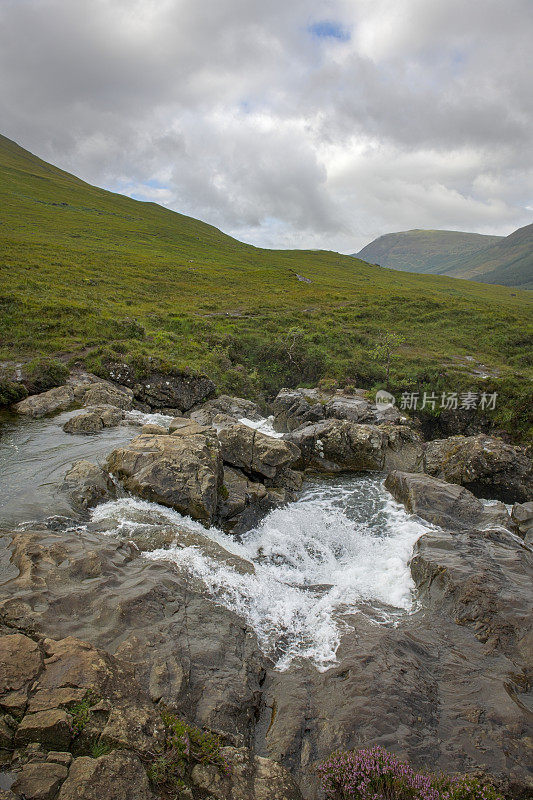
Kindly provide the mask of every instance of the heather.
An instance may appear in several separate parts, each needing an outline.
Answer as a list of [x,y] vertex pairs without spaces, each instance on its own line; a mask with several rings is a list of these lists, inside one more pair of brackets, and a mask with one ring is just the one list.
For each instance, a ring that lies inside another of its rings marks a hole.
[[449,777],[416,771],[411,766],[383,748],[378,746],[371,748],[333,754],[318,770],[327,800],[503,800],[491,785],[469,777]]

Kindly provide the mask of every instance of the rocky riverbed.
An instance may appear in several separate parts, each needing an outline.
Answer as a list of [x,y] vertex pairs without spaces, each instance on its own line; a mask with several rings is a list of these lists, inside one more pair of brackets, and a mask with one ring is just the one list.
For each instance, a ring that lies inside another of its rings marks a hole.
[[64,386],[25,400],[1,421],[0,452],[2,491],[0,553],[0,741],[3,770],[0,774],[0,798],[154,798],[171,796],[153,767],[167,754],[169,716],[219,739],[217,760],[196,750],[188,756],[174,797],[228,800],[316,800],[320,796],[315,767],[333,751],[378,743],[425,768],[489,774],[511,798],[532,797],[531,593],[533,521],[531,458],[527,450],[484,435],[424,442],[414,423],[393,409],[379,410],[360,392],[350,395],[309,390],[282,390],[266,418],[251,401],[214,395],[212,384],[183,375],[171,384],[158,377],[141,387],[117,369],[114,383],[78,373]]

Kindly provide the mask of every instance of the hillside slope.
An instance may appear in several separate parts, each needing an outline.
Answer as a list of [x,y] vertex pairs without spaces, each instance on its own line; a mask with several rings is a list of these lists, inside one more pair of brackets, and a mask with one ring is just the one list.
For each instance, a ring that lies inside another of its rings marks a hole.
[[487,283],[497,283],[502,285],[533,289],[533,224],[521,228],[487,248],[475,253],[450,260],[446,266],[445,274],[457,277],[471,279]]
[[487,374],[506,382],[526,382],[531,374],[526,330],[531,329],[533,294],[443,277],[410,274],[378,267],[334,252],[265,250],[238,242],[215,228],[151,203],[144,203],[94,187],[38,159],[6,138],[0,138],[0,359],[26,359],[57,354],[64,360],[81,361],[100,371],[111,358],[139,364],[157,358],[167,366],[203,370],[224,390],[255,397],[276,392],[281,386],[315,382],[324,377],[371,387],[383,382],[384,369],[372,356],[381,331],[395,331],[406,338],[391,368],[391,388],[471,386]]
[[432,273],[444,271],[450,259],[469,255],[484,249],[499,241],[501,237],[446,230],[423,230],[418,229],[383,235],[366,246],[353,256],[382,266],[412,272]]

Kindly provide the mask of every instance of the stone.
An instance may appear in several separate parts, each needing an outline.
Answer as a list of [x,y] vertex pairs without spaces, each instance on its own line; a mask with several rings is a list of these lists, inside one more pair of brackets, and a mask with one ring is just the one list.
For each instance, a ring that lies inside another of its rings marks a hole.
[[74,391],[72,386],[66,385],[53,388],[40,394],[30,396],[13,406],[13,410],[18,413],[37,418],[60,411],[67,410],[74,402]]
[[124,413],[121,409],[111,406],[98,406],[85,413],[79,414],[72,417],[64,423],[63,430],[68,433],[75,434],[84,434],[86,435],[98,433],[105,428],[117,426],[123,418]]
[[209,426],[201,425],[194,421],[184,417],[175,417],[170,423],[168,432],[172,435],[186,436],[198,434],[207,434],[209,432]]
[[51,751],[47,754],[46,761],[52,763],[59,764],[68,768],[72,764],[73,757],[71,753],[67,751]]
[[511,520],[505,508],[486,506],[465,488],[426,475],[392,471],[385,480],[385,487],[399,502],[403,503],[408,511],[419,516],[432,524],[452,530],[461,530],[479,528],[512,527]]
[[529,453],[523,448],[511,445],[498,438],[481,434],[467,437],[454,436],[447,439],[435,440],[428,443],[425,452],[425,470],[428,474],[466,487],[478,497],[498,499],[506,503],[524,503],[533,500],[533,464]]
[[83,509],[91,508],[101,502],[111,499],[115,499],[117,495],[117,487],[110,477],[107,471],[86,460],[81,460],[73,464],[66,474],[61,488],[69,497],[75,507]]
[[278,394],[272,404],[272,412],[274,416],[274,427],[277,431],[290,432],[306,424],[312,424],[325,418],[324,398],[320,401],[318,390],[314,390],[314,394],[300,389],[282,389]]
[[129,387],[133,392],[135,399],[140,403],[148,405],[152,409],[162,410],[171,409],[177,409],[181,412],[187,411],[197,405],[206,401],[215,394],[216,388],[214,384],[207,376],[185,371],[171,370],[166,372],[156,369],[147,368],[141,379],[132,367],[123,363],[115,362],[107,364],[106,369],[108,374],[111,379],[122,386]]
[[153,751],[155,742],[163,739],[163,727],[159,713],[150,702],[138,701],[133,705],[129,698],[114,702],[99,741],[113,749],[117,748],[134,750],[140,753]]
[[180,436],[140,435],[127,445],[112,452],[106,461],[106,469],[120,480],[126,490],[144,499],[160,503],[199,520],[209,523],[213,521],[216,514],[219,490],[222,483],[222,462],[217,442],[212,437],[198,435]]
[[529,503],[518,504],[514,504],[511,515],[512,520],[520,536],[529,544],[533,536],[533,502],[527,502]]
[[54,800],[62,784],[67,777],[68,770],[66,766],[56,763],[30,763],[23,766],[21,773],[15,781],[12,786],[13,791],[27,800]]
[[66,711],[59,709],[51,709],[44,711],[25,715],[19,725],[15,735],[15,743],[17,747],[22,747],[32,742],[37,742],[50,748],[68,749],[71,739],[71,718]]
[[13,750],[14,731],[11,718],[6,715],[0,715],[0,749],[5,750]]
[[124,410],[128,410],[132,408],[133,402],[133,392],[129,388],[115,385],[105,381],[100,381],[93,384],[88,388],[83,397],[83,405],[87,407],[92,406],[100,406],[104,405],[111,406]]
[[202,425],[212,425],[215,418],[218,414],[223,414],[234,421],[239,421],[242,417],[254,421],[258,421],[263,418],[257,405],[251,401],[237,397],[231,397],[227,395],[222,395],[212,400],[207,401],[190,412],[190,419]]
[[305,469],[329,473],[349,471],[383,470],[386,435],[379,427],[367,425],[357,425],[345,420],[328,419],[299,429],[286,436],[288,440],[297,445],[301,452],[301,458],[293,465],[298,469]]
[[289,772],[281,765],[267,758],[256,756],[246,748],[223,747],[220,752],[229,767],[229,775],[224,775],[216,765],[199,763],[194,766],[191,775],[191,780],[195,786],[211,795],[218,800],[301,800],[302,796]]
[[118,750],[96,759],[88,757],[76,758],[72,764],[67,778],[63,784],[58,796],[58,800],[123,800],[152,800],[153,796],[150,790],[147,776],[139,757],[132,753]]
[[238,423],[221,428],[218,432],[218,437],[224,462],[234,467],[241,469],[250,476],[261,475],[273,479],[280,470],[293,464],[299,457],[300,451],[294,444],[268,436],[244,425]]
[[168,428],[166,428],[161,425],[150,423],[142,426],[141,431],[142,434],[148,434],[165,435],[169,433]]
[[13,690],[20,690],[36,678],[43,666],[43,658],[39,646],[30,638],[18,633],[0,637],[0,696]]

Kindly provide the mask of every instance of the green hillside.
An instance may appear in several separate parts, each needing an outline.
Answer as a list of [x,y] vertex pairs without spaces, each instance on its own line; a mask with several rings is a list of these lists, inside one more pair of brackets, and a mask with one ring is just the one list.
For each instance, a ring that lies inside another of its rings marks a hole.
[[533,224],[521,228],[482,251],[450,260],[446,267],[445,274],[457,277],[466,278],[487,283],[497,283],[508,286],[517,286],[522,288],[533,289]]
[[[311,384],[325,378],[371,387],[382,384],[384,369],[372,356],[380,331],[391,330],[405,337],[391,370],[392,389],[399,391],[420,387],[453,389],[496,383],[508,399],[498,411],[502,424],[511,425],[521,406],[529,407],[530,370],[533,294],[448,278],[409,274],[378,267],[334,252],[264,250],[240,243],[211,226],[150,203],[143,203],[96,188],[44,162],[0,136],[0,360],[22,360],[55,355],[67,363],[82,360],[92,369],[103,370],[107,361],[118,358],[140,366],[150,357],[167,366],[207,371],[223,390],[259,397],[271,394],[284,385]],[[483,383],[481,372],[496,376]]]
[[449,261],[459,257],[467,256],[484,249],[498,242],[502,237],[446,230],[415,230],[386,234],[370,243],[354,256],[381,266],[410,272],[433,273],[445,272]]

